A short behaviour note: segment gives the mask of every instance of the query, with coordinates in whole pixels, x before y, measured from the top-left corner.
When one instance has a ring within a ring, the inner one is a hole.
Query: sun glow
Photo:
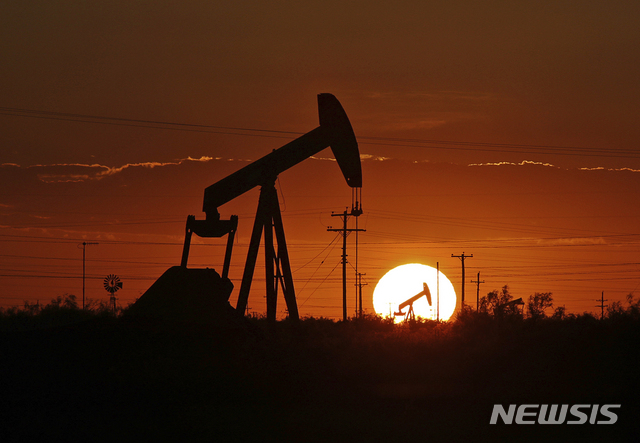
[[[395,313],[401,312],[406,315],[411,306],[406,306],[400,311],[399,306],[406,301],[421,293],[424,293],[411,304],[416,317],[435,320],[438,315],[438,292],[439,294],[439,319],[448,320],[453,314],[455,310],[457,297],[452,284],[443,273],[439,271],[439,292],[438,288],[438,271],[433,267],[413,263],[399,266],[387,272],[380,280],[376,286],[373,295],[373,303],[376,313],[385,317],[393,315],[396,323],[403,321],[405,316],[400,315],[394,316]],[[424,292],[424,286],[425,282],[429,290],[431,298],[430,306]]]

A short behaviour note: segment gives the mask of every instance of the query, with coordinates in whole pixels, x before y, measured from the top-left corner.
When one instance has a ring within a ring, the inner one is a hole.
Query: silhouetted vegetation
[[[488,294],[484,310],[463,309],[451,322],[420,319],[395,326],[392,319],[371,314],[344,322],[323,318],[304,318],[298,323],[286,320],[271,324],[261,317],[250,317],[246,330],[228,330],[200,324],[169,324],[112,313],[105,304],[92,302],[82,311],[73,296],[60,297],[43,306],[30,304],[0,311],[1,389],[3,393],[1,441],[114,441],[272,440],[297,441],[354,441],[407,439],[441,441],[473,440],[532,441],[624,441],[634,428],[640,407],[635,395],[640,385],[636,374],[640,339],[640,301],[630,295],[625,303],[611,303],[603,321],[591,314],[566,314],[563,309],[553,309],[551,294],[533,294],[526,309],[510,313],[499,308],[513,299],[506,286]],[[487,424],[493,403],[622,404],[619,423],[605,429],[594,427],[491,427]]]
[[[87,300],[84,310],[78,303],[77,297],[71,293],[54,298],[47,304],[34,303],[27,301],[20,307],[0,308],[0,330],[12,330],[16,331],[67,325],[96,318],[115,318],[122,314],[124,308],[118,307],[115,312],[103,300]]]
[[[541,293],[537,292],[530,296],[527,305],[527,314],[529,318],[536,319],[540,319],[546,317],[546,310],[553,307],[553,300],[551,292]]]
[[[626,305],[619,301],[612,302],[607,308],[606,318],[610,321],[636,321],[640,320],[640,298],[636,300],[632,294],[628,294],[626,298]]]

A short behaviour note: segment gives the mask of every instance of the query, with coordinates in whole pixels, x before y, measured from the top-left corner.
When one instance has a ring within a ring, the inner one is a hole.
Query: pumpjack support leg
[[[191,220],[195,220],[195,216],[190,215],[187,217],[187,221],[185,231],[185,239],[184,243],[182,256],[181,261],[181,266],[185,268],[187,267],[188,258],[190,249],[191,239],[193,232],[191,228]]]
[[[254,272],[262,234],[264,227],[264,223],[263,214],[266,212],[264,208],[265,204],[263,193],[261,192],[249,246],[244,271],[236,307],[237,311],[244,315],[248,302],[248,298]]]
[[[281,215],[279,205],[276,201],[273,217],[273,225],[278,245],[278,260],[281,272],[283,293],[289,314],[289,317],[293,319],[299,319],[299,314],[296,300],[291,268]],[[276,286],[277,289],[277,281]]]
[[[277,295],[278,283],[280,282],[283,289],[283,293],[289,314],[289,319],[298,320],[299,316],[293,285],[293,281],[277,194],[275,187],[271,184],[262,187],[243,276],[236,309],[243,314],[246,310],[247,303],[262,234],[264,231],[265,245],[265,273],[267,286],[266,290],[267,304],[267,319],[275,322],[277,309]],[[278,246],[276,255],[274,245],[274,230]]]

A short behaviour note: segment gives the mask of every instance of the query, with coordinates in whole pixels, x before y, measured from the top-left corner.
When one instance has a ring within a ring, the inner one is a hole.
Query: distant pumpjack
[[[399,305],[399,311],[394,313],[394,316],[404,316],[406,321],[408,319],[415,320],[415,316],[413,308],[413,303],[423,296],[426,296],[429,306],[432,306],[431,295],[428,287],[426,283],[423,283],[423,291],[417,294]],[[406,314],[401,311],[408,305],[409,309]]]
[[[523,314],[525,304],[522,298],[518,298],[510,301],[501,305],[499,305],[499,308],[500,312],[504,312],[509,309],[513,309],[521,315]]]
[[[244,315],[246,309],[261,238],[264,230],[265,246],[267,318],[274,321],[276,317],[277,295],[278,285],[281,285],[290,319],[298,320],[299,317],[290,263],[275,184],[279,174],[330,146],[348,185],[353,188],[360,188],[362,184],[361,164],[357,141],[348,117],[336,97],[331,94],[318,94],[318,106],[320,126],[230,175],[205,189],[203,211],[206,215],[205,220],[196,220],[195,216],[188,216],[181,266],[186,268],[192,233],[202,237],[221,237],[228,234],[222,277],[228,278],[234,237],[239,217],[232,215],[229,220],[221,220],[217,208],[257,186],[261,186],[259,201],[237,303],[236,310]],[[277,243],[277,252],[274,246],[274,230]]]

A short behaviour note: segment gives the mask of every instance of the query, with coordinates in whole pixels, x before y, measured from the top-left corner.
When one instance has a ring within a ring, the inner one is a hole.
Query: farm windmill
[[[124,286],[119,277],[113,274],[109,274],[104,280],[104,287],[106,291],[110,293],[110,305],[115,313],[116,307],[116,300],[115,293]]]

